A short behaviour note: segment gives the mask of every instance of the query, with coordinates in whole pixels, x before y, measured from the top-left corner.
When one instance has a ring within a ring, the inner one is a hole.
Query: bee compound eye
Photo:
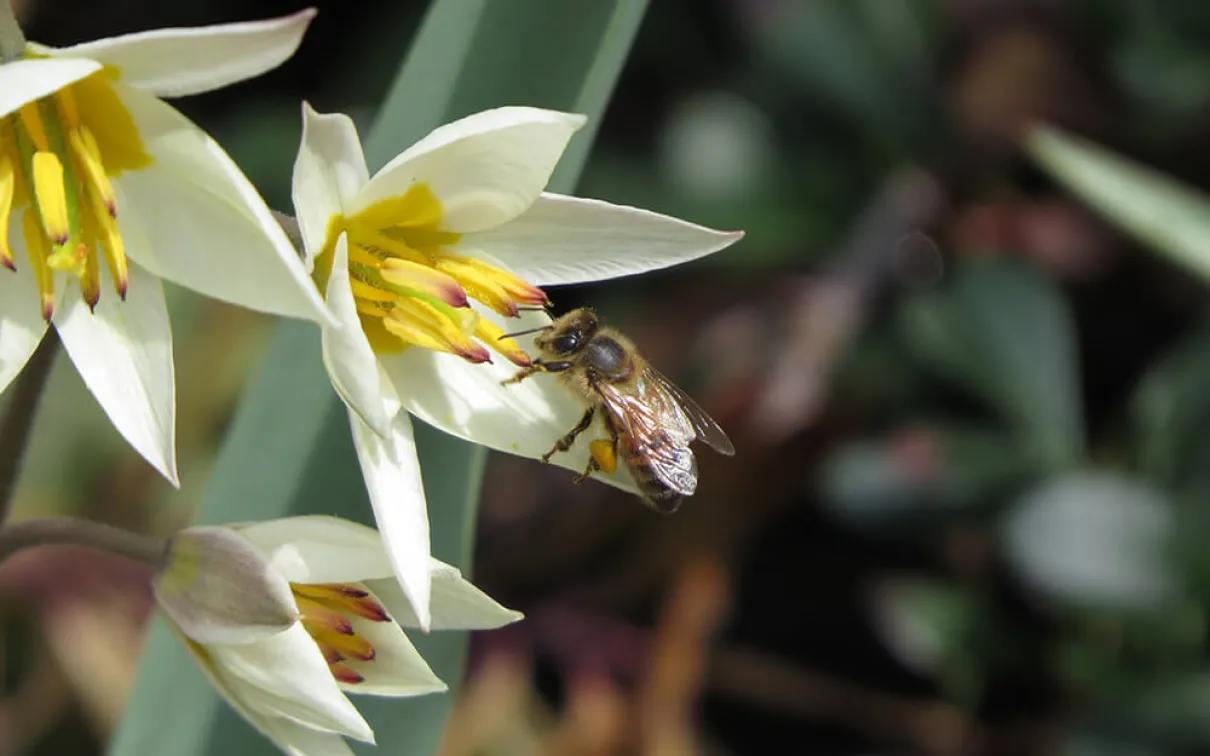
[[[561,354],[566,354],[574,351],[578,348],[580,341],[579,337],[573,333],[555,338],[552,343],[553,350]]]

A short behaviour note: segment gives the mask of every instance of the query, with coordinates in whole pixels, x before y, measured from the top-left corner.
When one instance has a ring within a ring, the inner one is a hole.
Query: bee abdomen
[[[641,486],[644,501],[654,510],[663,514],[673,514],[681,505],[686,497],[659,482],[649,486]]]
[[[632,453],[628,454],[623,451],[624,456],[639,489],[643,500],[648,506],[660,513],[669,514],[677,510],[683,501],[684,496],[663,482],[655,473],[642,453]]]

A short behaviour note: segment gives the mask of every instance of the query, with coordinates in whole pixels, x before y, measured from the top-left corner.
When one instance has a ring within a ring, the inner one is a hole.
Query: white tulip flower
[[[168,621],[225,699],[248,721],[287,754],[306,756],[352,753],[343,737],[373,743],[373,732],[346,694],[409,698],[446,689],[408,639],[402,627],[417,627],[418,619],[396,579],[378,531],[349,521],[327,516],[304,516],[248,524],[189,528],[174,538],[155,584],[156,601]],[[463,578],[457,569],[432,558],[429,567],[432,583],[431,625],[435,629],[491,629],[519,620],[521,614],[502,607]]]
[[[586,122],[584,116],[526,107],[505,107],[478,113],[438,128],[370,177],[355,126],[346,115],[317,113],[305,104],[303,137],[294,172],[293,196],[309,269],[343,327],[323,329],[324,357],[332,382],[348,406],[353,435],[378,523],[402,581],[424,623],[427,599],[428,522],[409,413],[446,432],[501,451],[537,458],[578,421],[584,408],[552,381],[534,380],[504,388],[499,383],[531,359],[505,332],[550,322],[546,314],[521,309],[547,303],[540,286],[591,282],[631,275],[686,262],[723,249],[743,237],[741,232],[724,233],[650,211],[543,192],[572,135]],[[587,439],[553,460],[579,472],[587,461]],[[621,469],[606,480],[634,490],[628,474]],[[504,329],[504,318],[514,318],[514,327]]]
[[[315,11],[309,10],[275,20],[131,34],[58,49],[30,44],[25,58],[0,65],[0,262],[10,270],[0,270],[0,392],[18,375],[51,324],[91,392],[129,443],[176,485],[174,373],[171,336],[161,278],[221,300],[269,313],[334,323],[295,250],[252,184],[212,138],[160,98],[207,92],[260,74],[281,64],[294,53]]]

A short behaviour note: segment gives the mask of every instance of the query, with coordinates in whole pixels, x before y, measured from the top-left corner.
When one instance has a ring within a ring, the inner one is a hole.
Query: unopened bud
[[[288,582],[249,541],[230,529],[219,527],[193,527],[180,532],[170,542],[165,564],[154,580],[155,597],[160,607],[188,638],[200,644],[234,644],[251,642],[284,631],[300,618]]]

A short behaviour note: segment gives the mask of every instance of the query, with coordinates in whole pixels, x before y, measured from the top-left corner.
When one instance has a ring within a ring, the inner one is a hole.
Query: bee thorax
[[[593,339],[585,346],[583,360],[585,365],[605,377],[616,380],[623,378],[630,372],[630,360],[624,347],[611,337],[602,335]]]

